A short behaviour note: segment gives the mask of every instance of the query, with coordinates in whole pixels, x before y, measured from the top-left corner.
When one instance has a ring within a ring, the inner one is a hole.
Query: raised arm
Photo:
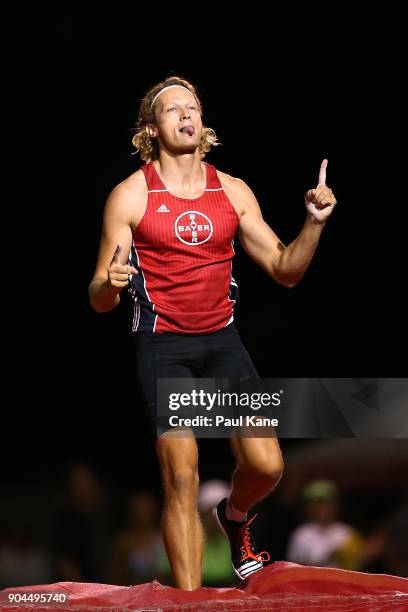
[[[293,287],[301,280],[315,252],[321,233],[326,222],[336,204],[336,200],[331,190],[325,185],[327,160],[323,160],[319,174],[319,182],[316,188],[308,191],[305,196],[305,203],[307,210],[307,215],[305,223],[297,238],[285,247],[274,232],[264,220],[258,203],[253,193],[247,185],[241,181],[235,186],[236,199],[240,204],[241,215],[238,235],[245,250],[252,259],[280,284],[287,287]]]
[[[121,183],[113,189],[106,201],[103,218],[103,226],[95,271],[89,287],[89,295],[92,308],[98,312],[107,312],[116,307],[120,301],[120,291],[129,283],[129,275],[138,273],[134,267],[127,265],[130,250],[132,243],[132,220],[140,216],[144,204],[142,190],[131,188],[125,184]]]

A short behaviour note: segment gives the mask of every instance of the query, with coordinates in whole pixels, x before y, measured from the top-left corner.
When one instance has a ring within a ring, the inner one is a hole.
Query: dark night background
[[[87,292],[96,260],[104,203],[111,189],[141,165],[130,144],[139,101],[149,87],[170,74],[183,75],[195,84],[203,102],[205,123],[214,128],[223,145],[206,158],[221,170],[245,180],[255,192],[267,221],[285,244],[295,238],[305,220],[304,193],[316,185],[321,159],[329,158],[327,180],[339,202],[326,228],[312,263],[300,285],[289,291],[272,282],[238,247],[235,267],[241,295],[235,318],[242,337],[262,377],[404,376],[406,363],[404,310],[400,290],[405,274],[405,254],[400,139],[403,117],[401,83],[405,69],[397,6],[390,2],[380,10],[367,3],[313,3],[266,8],[255,2],[241,8],[222,2],[193,4],[136,4],[127,10],[122,3],[73,5],[63,1],[47,8],[33,3],[9,16],[7,110],[3,149],[11,168],[4,185],[7,220],[2,233],[12,244],[3,254],[3,287],[8,316],[4,321],[4,354],[7,365],[2,416],[2,478],[7,485],[57,479],[67,462],[77,459],[89,461],[107,478],[124,487],[158,487],[160,480],[153,446],[133,391],[130,345],[130,303],[126,297],[115,311],[101,316],[90,309]],[[203,477],[228,477],[233,465],[226,443],[202,440],[201,466]],[[299,443],[295,440],[281,440],[284,452]]]

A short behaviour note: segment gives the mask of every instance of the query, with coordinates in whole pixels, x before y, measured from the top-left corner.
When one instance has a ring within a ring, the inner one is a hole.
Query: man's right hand
[[[120,264],[120,254],[122,250],[122,246],[118,244],[107,271],[108,275],[107,285],[116,293],[120,293],[121,290],[129,284],[129,275],[138,274],[138,271],[133,266]]]

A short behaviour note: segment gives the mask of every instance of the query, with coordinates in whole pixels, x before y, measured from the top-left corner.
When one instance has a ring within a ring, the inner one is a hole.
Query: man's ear
[[[146,131],[149,136],[154,138],[157,137],[158,133],[158,131],[157,127],[150,123],[147,123],[145,127]]]

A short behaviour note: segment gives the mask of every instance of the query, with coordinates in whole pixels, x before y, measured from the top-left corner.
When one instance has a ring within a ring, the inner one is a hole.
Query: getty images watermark
[[[408,378],[269,378],[265,379],[249,379],[232,384],[228,379],[158,379],[156,408],[158,436],[170,429],[191,429],[197,437],[229,437],[234,434],[253,437],[278,436],[282,438],[303,438],[318,439],[354,437],[365,438],[408,438]]]
[[[231,385],[227,379],[160,379],[158,385],[157,430],[159,435],[168,429],[189,428],[193,430],[195,435],[199,437],[228,437],[232,434],[255,436],[261,435],[268,436],[276,436],[274,428],[279,426],[279,416],[275,411],[282,405],[283,389],[271,392],[256,390],[261,381],[252,381],[249,389],[242,386],[248,387],[248,381]]]
[[[189,393],[180,393],[174,392],[169,395],[169,410],[176,411],[188,407],[198,407],[207,411],[211,411],[220,407],[249,408],[253,411],[257,411],[264,407],[280,406],[283,390],[278,393],[271,394],[267,393],[226,392],[219,390],[213,393],[200,389],[194,389]],[[236,427],[245,425],[260,426],[278,426],[278,418],[262,417],[256,415],[240,414],[235,417],[218,414],[213,417],[200,414],[193,417],[186,417],[175,415],[169,416],[169,424],[175,427],[186,426],[190,427],[205,426],[219,426]]]

